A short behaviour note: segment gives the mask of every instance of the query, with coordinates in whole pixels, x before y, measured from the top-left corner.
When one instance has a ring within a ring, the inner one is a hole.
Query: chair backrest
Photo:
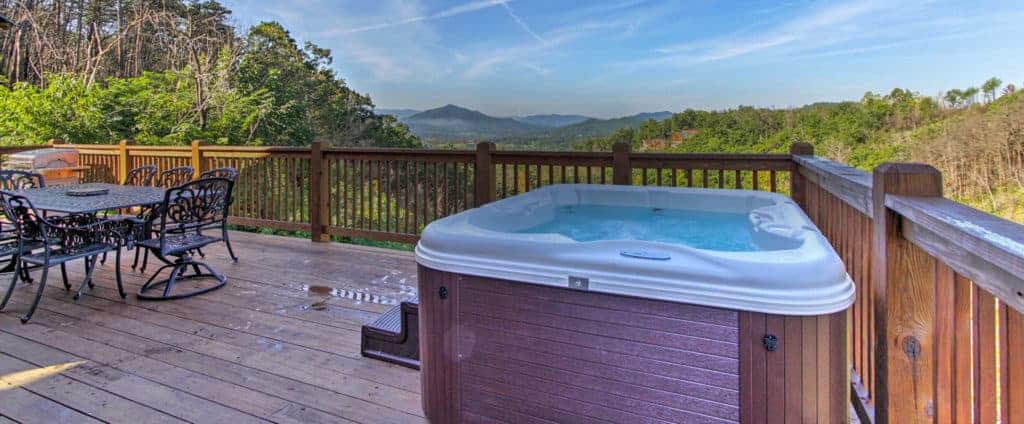
[[[168,234],[179,234],[195,231],[201,231],[206,228],[224,224],[227,219],[229,206],[233,190],[234,182],[225,178],[209,178],[192,181],[167,190],[164,201],[159,210],[160,216],[158,230],[163,244]]]
[[[40,239],[42,232],[42,226],[45,221],[41,214],[36,210],[30,201],[26,197],[18,195],[6,190],[0,190],[0,201],[5,217],[10,222],[5,225],[13,225],[16,234],[23,239]]]
[[[45,179],[41,174],[20,170],[0,170],[0,189],[7,190],[22,190],[34,188],[40,188],[45,187]]]
[[[155,165],[144,165],[128,171],[124,181],[124,185],[129,186],[151,186],[158,170]]]
[[[205,171],[200,174],[199,179],[214,178],[225,178],[234,181],[237,179],[238,173],[236,169],[232,167],[223,167]]]
[[[181,166],[160,172],[156,185],[160,187],[168,188],[180,186],[192,180],[194,173],[194,169],[190,166]]]

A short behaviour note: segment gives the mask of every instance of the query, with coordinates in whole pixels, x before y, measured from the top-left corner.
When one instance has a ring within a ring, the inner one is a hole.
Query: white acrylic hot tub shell
[[[506,199],[439,220],[426,227],[416,248],[417,263],[440,271],[568,288],[570,276],[589,279],[588,291],[783,315],[824,315],[847,309],[854,300],[854,287],[840,260],[827,241],[795,203],[785,196],[760,191],[690,189],[651,187],[586,185],[555,185]],[[625,240],[578,242],[558,234],[524,234],[515,232],[547,221],[557,206],[582,204],[695,210],[750,212],[756,240],[767,250],[747,252],[729,252],[697,249],[683,245]],[[623,250],[644,250],[669,254],[671,259],[662,261],[622,257]]]

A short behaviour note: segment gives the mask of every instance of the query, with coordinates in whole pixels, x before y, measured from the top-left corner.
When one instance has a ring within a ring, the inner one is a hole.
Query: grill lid
[[[17,169],[39,169],[62,168],[77,168],[79,163],[79,155],[77,151],[73,149],[47,148],[43,149],[33,150],[10,155],[7,164],[10,168]]]

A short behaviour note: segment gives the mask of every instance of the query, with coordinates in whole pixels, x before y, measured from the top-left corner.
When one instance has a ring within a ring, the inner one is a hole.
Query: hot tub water
[[[684,245],[700,249],[734,252],[752,252],[765,250],[752,240],[752,227],[748,214],[694,210],[594,205],[582,204],[557,207],[551,220],[515,232],[526,234],[559,234],[578,242],[586,242],[606,240],[624,240],[657,242]]]

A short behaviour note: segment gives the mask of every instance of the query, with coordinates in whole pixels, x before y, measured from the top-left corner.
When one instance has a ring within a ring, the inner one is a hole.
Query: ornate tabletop
[[[27,198],[37,209],[54,212],[73,214],[84,214],[102,211],[159,204],[163,201],[166,189],[154,187],[126,186],[102,183],[88,183],[79,185],[57,186],[31,189],[14,192]],[[69,191],[82,190],[88,189],[107,189],[107,194],[88,196],[76,196],[68,194]]]

